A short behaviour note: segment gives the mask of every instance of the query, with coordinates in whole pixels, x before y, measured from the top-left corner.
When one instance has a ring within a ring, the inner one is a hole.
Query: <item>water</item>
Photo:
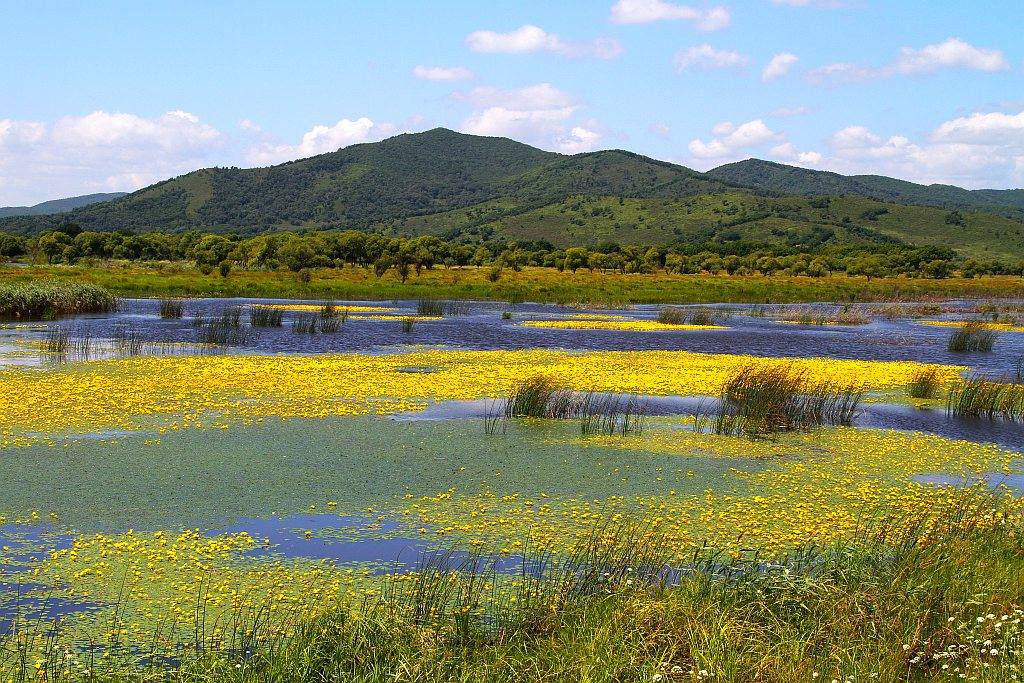
[[[860,326],[803,326],[778,322],[769,318],[735,314],[725,324],[727,329],[687,330],[650,332],[537,328],[520,326],[524,320],[560,320],[582,312],[557,305],[470,302],[464,315],[415,322],[412,333],[403,333],[400,316],[415,315],[416,301],[392,302],[350,302],[354,305],[386,306],[391,319],[375,313],[354,313],[336,334],[295,334],[289,325],[296,312],[286,311],[283,328],[256,328],[251,338],[231,352],[256,353],[315,353],[336,352],[387,353],[411,345],[466,350],[508,350],[542,348],[589,350],[670,350],[786,357],[817,357],[876,360],[905,360],[970,366],[973,370],[997,377],[1010,375],[1024,352],[1024,333],[1002,332],[991,354],[955,354],[946,349],[951,328],[922,325],[914,319],[877,320]],[[198,337],[193,318],[216,316],[227,307],[267,303],[297,303],[284,300],[260,299],[198,299],[185,303],[185,319],[159,319],[157,300],[128,300],[123,311],[111,314],[80,316],[58,322],[76,332],[87,330],[95,337],[98,356],[103,356],[98,340],[112,340],[118,328],[134,327],[145,341],[169,343],[153,353],[195,353]],[[13,341],[41,341],[46,337],[44,328],[5,329],[0,337],[0,353],[25,347],[12,346]],[[587,311],[643,320],[656,319],[658,306],[636,306],[626,311]],[[512,320],[502,320],[502,311],[513,310]],[[26,362],[15,358],[0,358],[3,363]],[[743,307],[727,307],[734,311],[749,310]]]

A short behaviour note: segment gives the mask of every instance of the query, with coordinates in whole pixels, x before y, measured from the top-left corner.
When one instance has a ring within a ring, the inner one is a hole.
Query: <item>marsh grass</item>
[[[337,314],[330,317],[320,317],[318,323],[320,333],[330,334],[337,333],[341,328],[343,324],[343,319]]]
[[[809,431],[824,425],[851,425],[856,417],[864,394],[863,390],[852,384],[812,383],[807,381],[805,373],[787,364],[763,367],[751,365],[740,369],[728,379],[711,413],[697,412],[696,426],[698,430],[730,435],[764,436],[784,431]]]
[[[33,319],[42,319],[60,316],[87,313],[102,313],[116,311],[118,304],[117,299],[107,290],[94,284],[48,280],[40,280],[24,283],[0,284],[0,318]]]
[[[110,655],[107,641],[74,654],[80,664],[68,665],[68,651],[49,638],[49,623],[0,636],[0,668],[6,681],[78,681],[87,666],[87,680],[188,682],[385,681],[533,683],[714,680],[728,683],[848,680],[919,681],[972,680],[1011,683],[1024,665],[1024,541],[1019,514],[1007,498],[972,489],[950,495],[950,504],[938,509],[861,521],[847,538],[825,545],[808,543],[781,554],[764,554],[753,547],[729,553],[711,539],[682,557],[665,544],[656,524],[599,522],[561,554],[527,545],[520,556],[501,558],[487,549],[444,548],[424,555],[411,572],[387,577],[378,595],[301,620],[286,612],[288,636],[272,636],[273,605],[214,622],[201,595],[196,599],[195,631],[163,632],[135,650],[135,660]],[[122,646],[123,625],[112,624],[113,642]]]
[[[401,319],[401,328],[403,333],[407,334],[411,334],[414,328],[415,318],[410,316],[406,316]]]
[[[293,333],[300,334],[316,334],[320,318],[317,313],[309,312],[297,312],[292,321],[291,329]]]
[[[840,308],[811,306],[785,307],[780,311],[780,319],[786,322],[802,325],[812,326],[835,325],[852,326],[870,323],[870,317],[860,310],[846,304]]]
[[[115,352],[122,356],[136,356],[142,354],[145,347],[145,342],[142,330],[134,325],[128,324],[114,326],[113,344]]]
[[[635,395],[621,396],[613,394],[599,394],[592,392],[584,395],[578,403],[577,410],[581,434],[585,436],[592,435],[603,435],[607,436],[637,434],[642,433],[648,410],[647,401]]]
[[[953,331],[948,342],[948,351],[958,353],[991,352],[998,337],[997,332],[983,323],[975,321],[970,321]]]
[[[446,306],[444,301],[433,299],[419,299],[416,303],[416,315],[419,317],[443,317],[446,312]]]
[[[253,327],[281,327],[283,323],[283,310],[265,305],[255,305],[250,308],[250,325]]]
[[[48,326],[44,343],[44,347],[47,353],[61,355],[67,354],[70,348],[70,334],[68,329],[62,326]]]
[[[996,381],[979,376],[965,380],[951,387],[948,393],[946,411],[949,416],[970,417],[993,419],[997,417],[1013,422],[1024,422],[1024,384],[1004,381]]]
[[[707,307],[701,307],[690,309],[670,306],[660,308],[658,314],[657,321],[663,324],[672,325],[686,325],[709,326],[718,324],[725,321],[729,318],[729,313],[724,311],[716,311]]]
[[[555,378],[545,375],[537,375],[527,378],[511,390],[505,405],[505,414],[507,418],[526,417],[556,419],[565,419],[574,417],[578,408],[578,401],[575,392],[558,382]]]
[[[184,314],[184,304],[181,299],[165,298],[160,300],[159,305],[159,317],[163,319],[181,319]]]
[[[937,368],[931,367],[927,367],[919,370],[913,375],[910,382],[907,386],[907,395],[913,398],[924,399],[931,399],[937,396],[944,383],[942,375]]]

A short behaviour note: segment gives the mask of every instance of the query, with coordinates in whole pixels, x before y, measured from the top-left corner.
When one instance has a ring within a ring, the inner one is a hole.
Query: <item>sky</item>
[[[478,135],[504,136],[564,154],[619,147],[702,170],[749,157],[844,173],[878,173],[920,182],[996,188],[1024,187],[1024,0],[738,0],[448,1],[191,1],[161,2],[0,0],[0,205],[20,205],[93,192],[130,191],[204,166],[266,166],[438,125]]]

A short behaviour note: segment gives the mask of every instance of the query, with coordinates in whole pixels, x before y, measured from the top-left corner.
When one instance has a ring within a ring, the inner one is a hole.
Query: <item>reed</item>
[[[915,373],[907,387],[907,395],[913,398],[924,399],[931,399],[936,397],[943,384],[942,376],[938,369],[931,367],[920,369]]]
[[[336,333],[341,329],[343,322],[339,315],[334,315],[330,317],[320,317],[318,323],[320,333],[331,334]]]
[[[505,409],[505,417],[562,418],[570,418],[576,415],[578,408],[577,397],[571,389],[563,386],[550,376],[544,375],[536,375],[526,379],[512,389],[506,402]]]
[[[979,376],[965,380],[950,388],[947,399],[946,409],[947,415],[959,417],[969,417],[993,419],[998,417],[1011,422],[1024,422],[1024,384],[992,380]]]
[[[579,400],[578,411],[581,435],[623,436],[642,433],[648,407],[647,402],[636,395],[621,396],[613,394],[597,394],[591,391]]]
[[[160,300],[159,305],[159,316],[163,319],[181,319],[184,314],[184,305],[181,299],[165,298]]]
[[[974,321],[968,321],[952,333],[948,342],[948,351],[958,353],[985,352],[991,352],[998,336],[995,330],[980,322]]]
[[[113,340],[115,352],[123,356],[135,356],[139,355],[143,352],[145,345],[144,337],[141,329],[133,325],[127,324],[123,325],[116,325]]]
[[[269,306],[263,305],[255,305],[250,308],[250,325],[253,327],[281,327],[283,323],[283,310]]]
[[[413,331],[415,320],[412,316],[406,316],[401,319],[401,328],[403,333],[407,334],[411,334]]]
[[[677,307],[663,307],[659,309],[657,321],[661,323],[669,325],[683,325],[686,319],[686,313],[684,309]]]
[[[62,326],[48,326],[44,343],[44,347],[47,352],[53,354],[66,355],[70,347],[70,334],[68,329]]]
[[[416,305],[416,315],[420,317],[443,317],[446,311],[446,307],[444,301],[433,299],[419,299]]]
[[[319,315],[311,312],[298,312],[293,319],[291,329],[293,333],[300,334],[316,334],[318,327]]]
[[[0,318],[33,319],[42,319],[60,316],[87,313],[101,313],[115,311],[118,305],[117,299],[106,289],[93,284],[50,280],[43,280],[24,283],[0,284]]]
[[[700,413],[697,417],[697,429],[723,434],[756,437],[787,431],[809,431],[824,425],[850,425],[857,416],[864,391],[853,385],[811,384],[806,381],[805,374],[789,365],[766,366],[748,366],[740,369],[727,381],[712,413]]]

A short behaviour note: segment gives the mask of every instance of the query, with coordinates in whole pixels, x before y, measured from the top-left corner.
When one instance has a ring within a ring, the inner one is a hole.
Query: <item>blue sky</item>
[[[1024,1],[724,0],[709,3],[660,0],[606,0],[590,2],[106,2],[0,1],[3,68],[0,74],[0,205],[19,204],[88,192],[129,190],[206,165],[265,165],[436,126],[515,139],[564,153],[621,147],[702,169],[753,156],[848,173],[879,173],[919,181],[999,188],[1024,186]]]

